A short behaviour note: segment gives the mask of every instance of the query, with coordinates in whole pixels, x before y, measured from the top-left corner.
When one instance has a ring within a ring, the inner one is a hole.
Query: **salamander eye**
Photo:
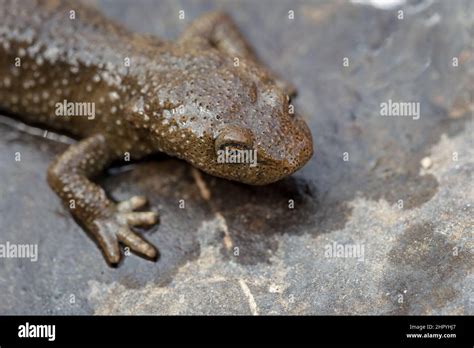
[[[237,149],[245,149],[249,150],[253,149],[253,137],[252,133],[249,129],[234,125],[229,125],[221,131],[219,135],[215,138],[215,148],[216,152],[220,150],[225,150],[226,147]]]

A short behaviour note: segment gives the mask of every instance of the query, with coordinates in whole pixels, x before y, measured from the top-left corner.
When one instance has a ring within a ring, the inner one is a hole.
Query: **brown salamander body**
[[[158,253],[153,246],[133,231],[129,226],[154,224],[158,220],[155,212],[133,212],[146,203],[145,197],[134,197],[122,203],[113,203],[101,188],[91,181],[113,161],[122,159],[128,153],[134,160],[158,151],[183,159],[209,174],[254,185],[268,184],[291,174],[305,164],[312,155],[312,141],[310,131],[302,119],[292,113],[289,104],[290,87],[276,78],[261,65],[229,17],[221,13],[211,13],[195,21],[174,44],[151,36],[132,33],[104,17],[96,10],[74,1],[30,0],[26,1],[0,0],[0,108],[27,122],[74,134],[81,141],[72,145],[49,166],[48,183],[65,203],[76,202],[71,212],[95,238],[109,263],[116,264],[120,259],[119,241],[145,257],[155,259]],[[224,150],[244,153],[255,151],[257,164],[221,162],[218,157]]]

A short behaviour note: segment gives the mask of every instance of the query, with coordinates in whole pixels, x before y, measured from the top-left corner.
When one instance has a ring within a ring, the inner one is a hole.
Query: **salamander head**
[[[313,151],[312,136],[305,122],[293,112],[289,98],[266,72],[254,65],[246,65],[242,61],[240,67],[236,68],[229,59],[225,60],[214,55],[205,57],[201,60],[195,57],[180,74],[180,78],[175,80],[176,87],[171,94],[164,95],[159,89],[155,90],[161,101],[160,107],[165,109],[156,123],[156,133],[165,134],[166,142],[164,151],[170,154],[186,160],[203,171],[216,176],[249,184],[260,185],[271,183],[291,174],[300,168],[311,158]],[[164,131],[163,122],[169,127]],[[195,71],[189,67],[197,67]]]

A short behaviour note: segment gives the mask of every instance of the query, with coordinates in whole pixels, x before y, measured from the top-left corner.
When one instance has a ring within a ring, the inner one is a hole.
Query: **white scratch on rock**
[[[28,134],[34,136],[46,138],[53,141],[66,144],[72,144],[76,142],[70,137],[49,131],[36,127],[31,126],[19,120],[14,120],[0,114],[0,124],[6,125],[17,130]]]
[[[253,316],[254,315],[258,315],[258,308],[254,298],[249,288],[246,283],[243,279],[239,279],[239,283],[244,293],[248,300],[250,309]]]
[[[195,168],[193,166],[192,171],[192,175],[198,187],[200,193],[202,197],[205,201],[209,201],[211,196],[211,193],[207,185],[202,177],[201,172]]]
[[[215,212],[215,216],[218,222],[220,229],[224,232],[224,236],[223,240],[225,248],[229,251],[233,247],[233,243],[231,238],[229,232],[228,226],[226,220],[223,215],[219,212]]]
[[[386,10],[390,10],[397,7],[404,5],[406,2],[405,0],[351,0],[352,3],[357,4],[369,5],[379,9]]]

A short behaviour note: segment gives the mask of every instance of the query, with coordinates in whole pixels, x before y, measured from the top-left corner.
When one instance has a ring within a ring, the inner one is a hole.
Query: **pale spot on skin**
[[[119,94],[117,92],[113,91],[109,93],[109,97],[112,101],[120,99]]]

